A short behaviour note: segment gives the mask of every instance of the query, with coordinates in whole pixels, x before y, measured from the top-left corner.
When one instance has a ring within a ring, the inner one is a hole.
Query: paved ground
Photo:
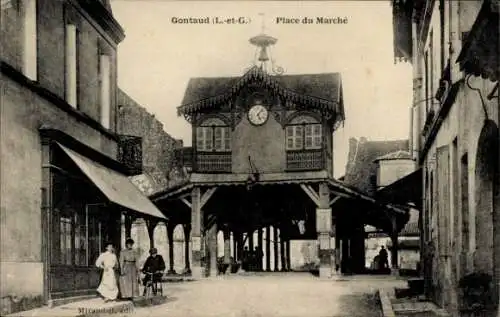
[[[339,281],[323,281],[311,275],[304,273],[264,273],[251,276],[228,276],[200,281],[167,285],[167,293],[169,300],[165,305],[147,308],[136,308],[129,316],[214,317],[311,317],[383,317],[375,294],[379,288],[400,287],[405,286],[405,281],[395,279],[389,276],[379,276],[375,277],[361,276],[345,278]]]

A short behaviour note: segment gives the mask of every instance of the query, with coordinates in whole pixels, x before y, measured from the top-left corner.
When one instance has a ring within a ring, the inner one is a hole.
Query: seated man
[[[161,282],[162,275],[165,268],[165,263],[161,255],[158,254],[156,248],[151,248],[149,252],[150,254],[143,266],[142,273],[145,273],[146,275],[143,281],[143,285],[146,286],[153,276],[152,282],[153,280],[153,294],[156,294],[157,291],[155,282]],[[147,295],[146,294],[147,288],[144,288],[143,296]]]

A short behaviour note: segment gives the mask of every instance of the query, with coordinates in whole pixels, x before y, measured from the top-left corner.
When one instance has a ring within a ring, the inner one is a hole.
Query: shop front
[[[45,268],[44,273],[45,299],[50,305],[71,297],[90,295],[94,296],[100,280],[100,271],[95,265],[96,259],[109,243],[113,244],[118,255],[121,241],[121,215],[139,215],[147,219],[166,219],[163,215],[131,182],[121,164],[67,137],[63,140],[53,136],[45,139],[43,150],[48,164],[43,164],[44,186],[42,192],[44,199],[44,224],[48,230],[43,230],[44,240]]]

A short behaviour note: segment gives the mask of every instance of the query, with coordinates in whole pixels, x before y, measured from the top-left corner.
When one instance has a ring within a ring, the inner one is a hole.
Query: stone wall
[[[174,153],[175,149],[182,148],[183,142],[172,137],[164,130],[163,124],[144,108],[123,91],[119,88],[117,98],[118,109],[117,126],[117,133],[124,135],[130,135],[142,137],[143,174],[148,175],[153,182],[152,187],[152,192],[147,194],[167,188],[185,180],[187,176],[183,169],[176,161]]]

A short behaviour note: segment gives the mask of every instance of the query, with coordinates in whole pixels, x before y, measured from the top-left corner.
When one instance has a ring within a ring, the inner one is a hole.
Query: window
[[[320,149],[322,146],[322,125],[311,118],[302,117],[296,120],[293,120],[291,124],[286,127],[286,150],[301,150]]]
[[[65,30],[66,35],[65,50],[65,93],[66,101],[73,107],[77,108],[77,87],[78,83],[77,79],[78,77],[77,73],[78,47],[78,34],[76,26],[71,24],[67,24]]]
[[[110,56],[106,55],[100,55],[99,64],[99,74],[100,90],[101,112],[101,123],[105,128],[110,129],[110,108],[111,98],[110,89],[111,71]]]
[[[37,9],[37,4],[36,0],[22,0],[21,7],[22,13],[24,17],[23,22],[23,62],[22,66],[23,72],[25,76],[32,80],[37,80]]]
[[[425,53],[424,59],[425,75],[425,95],[426,111],[425,115],[427,115],[429,113],[430,109],[430,104],[432,104],[432,100],[430,100],[429,87],[429,54],[428,49]]]
[[[429,37],[429,79],[430,83],[429,84],[430,93],[429,97],[431,98],[430,101],[430,108],[433,109],[435,104],[434,99],[435,94],[434,85],[434,79],[435,73],[436,73],[434,68],[435,66],[434,60],[433,37],[433,32],[431,29]]]
[[[222,120],[218,119],[213,119],[211,120],[206,120],[201,126],[196,128],[196,145],[197,151],[202,152],[231,152],[231,133],[230,129]]]

